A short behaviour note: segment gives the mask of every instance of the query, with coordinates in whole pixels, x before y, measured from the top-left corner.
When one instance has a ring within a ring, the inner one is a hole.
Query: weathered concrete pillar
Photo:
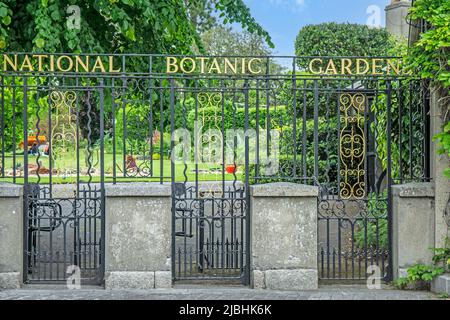
[[[24,251],[23,242],[23,186],[6,183],[0,183],[0,289],[14,289],[20,287],[23,279],[23,255]]]
[[[408,39],[409,29],[410,27],[407,21],[407,15],[409,10],[411,6],[411,1],[407,0],[392,0],[390,5],[386,6],[385,10],[386,14],[386,30],[390,33],[398,37]]]
[[[124,183],[113,185],[106,185],[105,189],[106,199],[106,252],[105,285],[106,289],[131,288],[143,289],[160,288],[168,288],[172,286],[171,259],[171,186],[161,185],[157,183]]]
[[[271,183],[267,184],[250,186],[251,228],[251,249],[252,259],[251,263],[252,283],[253,288],[263,288],[279,290],[302,290],[317,289],[318,285],[317,256],[317,205],[318,187],[310,186],[291,183]]]
[[[401,277],[406,275],[406,270],[409,266],[420,263],[423,264],[431,264],[432,262],[434,242],[434,188],[432,183],[410,183],[406,184],[392,186],[393,196],[393,265],[394,279]]]
[[[434,247],[439,248],[445,247],[446,243],[446,238],[450,236],[449,217],[445,216],[449,206],[450,198],[450,180],[444,174],[444,170],[450,166],[450,158],[445,154],[437,154],[438,147],[437,142],[431,141],[431,175],[433,179],[435,194],[434,227]],[[431,137],[442,131],[444,126],[444,116],[448,109],[448,103],[444,97],[448,94],[445,93],[433,86],[430,89],[430,125]],[[450,274],[448,273],[438,277],[432,281],[431,288],[432,292],[450,294]]]
[[[450,158],[445,154],[437,154],[438,147],[437,142],[431,141],[431,173],[435,188],[435,242],[434,247],[444,247],[446,237],[450,237],[449,225],[447,226],[445,217],[444,217],[450,197],[450,179],[444,175],[444,170],[450,166]],[[435,87],[431,87],[430,106],[430,122],[431,137],[443,131],[444,124],[443,119],[445,113],[448,109],[447,101],[444,98],[444,94]]]

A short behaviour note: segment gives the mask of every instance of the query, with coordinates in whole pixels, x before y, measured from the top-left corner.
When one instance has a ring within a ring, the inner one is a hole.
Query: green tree
[[[135,0],[105,0],[101,1],[91,0],[80,1],[72,0],[36,0],[26,1],[4,0],[0,2],[0,49],[7,51],[84,52],[168,53],[189,54],[194,46],[202,48],[198,31],[216,21],[226,24],[239,23],[244,30],[260,35],[272,47],[270,36],[255,20],[242,0],[159,0],[155,1]],[[80,28],[70,27],[67,22],[75,14],[68,9],[71,4],[80,7]]]
[[[384,29],[370,28],[365,25],[342,23],[341,24],[332,22],[315,25],[307,25],[300,30],[295,41],[295,51],[297,56],[384,56],[392,46],[392,39],[389,33]],[[300,65],[305,67],[306,61],[299,61]]]
[[[201,39],[206,53],[211,55],[226,56],[240,55],[245,56],[268,56],[272,54],[272,50],[266,42],[263,36],[243,30],[239,32],[223,26],[215,26],[201,34]],[[270,58],[269,65],[269,72],[272,74],[277,74],[281,72],[283,68],[277,62]]]

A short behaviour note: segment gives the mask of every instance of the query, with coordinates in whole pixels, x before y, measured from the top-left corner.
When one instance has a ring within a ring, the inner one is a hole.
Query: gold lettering
[[[25,54],[24,59],[20,68],[20,71],[25,71],[24,68],[28,68],[28,71],[33,71],[33,67],[29,58],[27,54],[26,56]]]
[[[241,73],[244,74],[246,73],[246,58],[242,58],[241,65]]]
[[[356,74],[359,75],[367,74],[370,68],[370,66],[367,60],[365,59],[357,59],[356,62]],[[365,70],[363,71],[361,71],[361,63],[364,63],[365,65]]]
[[[323,61],[322,59],[316,58],[314,59],[312,59],[309,64],[309,69],[312,74],[321,74],[323,73],[323,69],[322,67],[321,65],[318,71],[314,71],[314,69],[313,67],[315,62],[320,62],[320,66],[321,64],[322,65]]]
[[[11,60],[7,54],[3,54],[4,63],[3,68],[4,71],[7,71],[8,67],[7,68],[7,64],[15,71],[17,71],[18,63],[17,54],[14,55],[14,62]]]
[[[75,56],[75,68],[76,72],[79,72],[79,66],[81,66],[84,70],[85,72],[89,72],[89,56],[85,56],[85,60],[84,64],[83,61],[80,56]]]
[[[331,74],[337,75],[336,74],[338,73],[334,62],[331,58],[328,63],[327,67],[325,71],[326,74],[329,74],[331,70],[332,72]]]
[[[221,74],[221,72],[219,64],[216,58],[214,58],[210,67],[208,73],[214,73],[211,71],[215,70],[218,74]]]
[[[97,72],[94,70],[99,69],[100,69],[101,72],[104,73],[106,72],[102,61],[100,57],[97,57],[93,67],[92,70],[92,72]]]
[[[72,59],[68,56],[59,56],[57,60],[57,67],[59,71],[66,72],[70,72],[73,67],[73,63]],[[63,59],[67,59],[65,60],[68,61],[68,66],[65,70],[63,67],[62,61]]]
[[[50,55],[50,71],[53,72],[54,72],[54,55]]]
[[[390,59],[388,59],[387,62],[387,74],[391,74],[391,68],[394,72],[394,74],[399,75],[400,73],[400,64],[398,60],[396,66],[393,61]]]
[[[248,69],[250,73],[255,74],[260,74],[262,71],[261,66],[256,70],[255,71],[252,67],[252,63],[256,61],[260,63],[261,63],[261,59],[259,58],[254,58],[250,60],[249,59],[248,65]]]
[[[382,65],[376,63],[384,61],[381,59],[373,59],[372,62],[372,75],[380,75],[384,74],[381,72],[377,72],[378,67],[379,68],[382,68]]]
[[[232,73],[236,74],[237,72],[237,58],[234,59],[234,64],[233,66],[227,57],[224,61],[225,63],[224,73],[228,73],[228,69],[229,67],[232,72]]]
[[[180,68],[182,72],[188,74],[194,72],[196,68],[196,64],[194,59],[189,57],[184,57],[180,62]],[[192,63],[190,71],[185,69],[185,64],[187,60],[188,61]]]
[[[200,73],[205,73],[205,61],[209,58],[204,57],[200,57],[197,59],[199,59],[201,63],[200,67],[201,65],[200,69]]]
[[[350,59],[342,59],[341,62],[341,74],[344,75],[346,74],[351,75],[352,73],[351,67],[352,65],[352,60]]]
[[[43,67],[42,62],[43,64],[43,58],[47,58],[49,56],[40,54],[38,55],[34,55],[32,56],[38,59],[38,71],[41,72],[43,71]]]
[[[177,58],[175,57],[167,57],[166,60],[166,72],[169,73],[177,73],[178,71]],[[171,67],[174,67],[174,69],[171,69]]]
[[[119,69],[114,69],[114,56],[109,56],[109,72],[112,73],[120,72],[121,70],[120,66]]]

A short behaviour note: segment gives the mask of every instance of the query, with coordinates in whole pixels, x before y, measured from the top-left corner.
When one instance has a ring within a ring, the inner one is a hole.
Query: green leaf
[[[134,27],[130,27],[126,32],[125,34],[127,38],[131,40],[132,41],[136,41],[135,32],[135,31]]]
[[[37,38],[35,42],[37,47],[39,48],[43,48],[45,45],[45,41],[41,38]]]
[[[11,22],[11,18],[10,16],[7,16],[3,17],[2,21],[4,25],[8,26]]]

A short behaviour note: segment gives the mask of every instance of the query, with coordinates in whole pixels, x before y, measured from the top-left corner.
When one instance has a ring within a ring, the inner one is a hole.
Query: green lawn
[[[161,181],[161,176],[163,181],[167,182],[171,181],[171,161],[167,159],[162,160],[158,159],[153,159],[153,167],[150,166],[150,161],[146,161],[137,159],[135,164],[140,168],[144,168],[137,172],[128,173],[125,177],[123,171],[123,154],[117,154],[115,159],[116,169],[116,177],[117,181],[129,182],[136,181]],[[76,153],[71,156],[68,153],[66,156],[55,160],[53,166],[52,183],[76,183],[77,165]],[[100,165],[98,153],[95,151],[91,159],[93,172],[91,172],[91,179],[87,173],[88,166],[86,160],[87,156],[83,153],[79,153],[80,180],[84,182],[100,182]],[[205,181],[209,181],[222,180],[221,165],[212,164],[198,164],[199,171],[198,180]],[[184,164],[175,164],[175,181],[184,181],[186,176],[188,181],[195,181],[195,164],[188,164],[186,168]],[[105,182],[113,182],[113,173],[114,161],[113,154],[108,153],[104,155]],[[0,181],[7,182],[13,182],[12,174],[13,172],[13,158],[12,153],[5,153],[5,178],[0,178]],[[28,161],[29,165],[35,165],[39,161],[41,166],[48,169],[50,165],[48,156],[40,156],[28,155]],[[23,168],[24,159],[22,154],[16,154],[16,167]],[[49,174],[40,174],[40,178],[39,182],[44,184],[49,182]],[[29,182],[38,182],[38,175],[29,171]],[[21,178],[16,171],[16,183],[23,183],[23,171]],[[241,179],[243,167],[240,167],[236,174],[238,180]],[[225,180],[233,180],[234,176],[225,172]],[[161,171],[161,161],[163,170]]]

